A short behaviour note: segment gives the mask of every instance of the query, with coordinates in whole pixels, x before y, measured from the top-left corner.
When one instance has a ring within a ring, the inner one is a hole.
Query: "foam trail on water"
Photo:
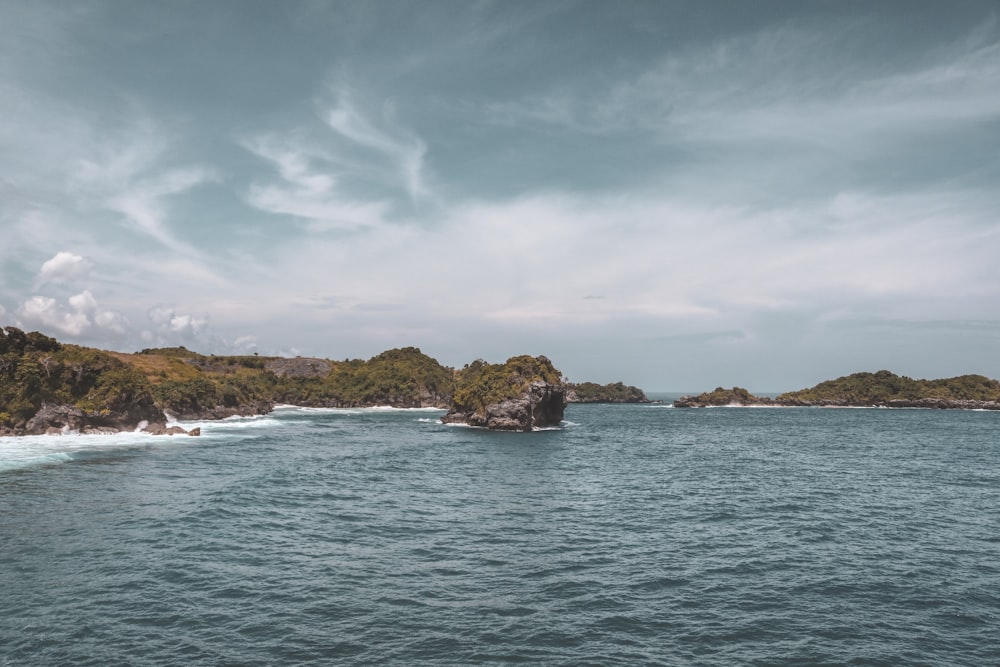
[[[58,435],[49,435],[6,437],[0,437],[0,472],[28,468],[40,465],[58,464],[73,461],[80,453],[97,452],[148,446],[156,442],[168,443],[181,436],[154,436],[148,433],[130,432],[96,435],[83,435],[72,431]]]

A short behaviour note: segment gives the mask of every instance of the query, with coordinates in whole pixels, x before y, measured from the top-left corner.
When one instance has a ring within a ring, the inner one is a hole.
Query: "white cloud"
[[[232,347],[242,351],[251,351],[257,347],[257,337],[252,335],[243,335],[245,336],[240,336],[234,339],[231,344]]]
[[[178,341],[188,342],[193,341],[208,342],[208,318],[203,316],[196,316],[189,314],[178,314],[173,306],[163,305],[158,305],[149,309],[147,313],[149,320],[154,327],[150,330],[143,331],[141,337],[145,342],[160,344],[174,344]]]
[[[78,337],[89,331],[92,323],[86,314],[75,309],[67,309],[59,305],[54,298],[35,295],[23,302],[16,314],[32,327],[36,327],[46,330],[53,330],[61,334],[72,337]]]
[[[44,331],[53,331],[61,335],[76,339],[83,337],[96,337],[126,334],[128,325],[127,320],[121,313],[101,308],[91,292],[85,291],[68,298],[65,305],[50,296],[35,295],[25,300],[16,311],[16,315],[20,318],[22,326],[36,327]]]
[[[80,279],[86,276],[92,268],[91,263],[83,257],[66,251],[60,251],[55,256],[43,263],[39,275],[40,283],[57,282],[67,282]]]
[[[96,311],[97,307],[97,303],[91,292],[85,291],[81,293],[73,296],[68,299],[69,305],[78,312],[90,313]]]

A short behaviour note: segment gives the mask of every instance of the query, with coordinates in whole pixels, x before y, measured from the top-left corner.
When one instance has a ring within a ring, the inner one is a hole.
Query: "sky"
[[[1000,378],[1000,9],[993,0],[938,2],[632,0],[579,2],[557,0],[289,1],[0,1],[0,324],[45,332],[61,340],[122,351],[179,344],[204,353],[368,358],[386,349],[411,345],[455,368],[478,358],[496,362],[518,354],[545,354],[570,380],[631,383],[650,391],[698,391],[736,384],[760,392],[798,389],[853,372],[884,369],[921,379],[977,373]]]

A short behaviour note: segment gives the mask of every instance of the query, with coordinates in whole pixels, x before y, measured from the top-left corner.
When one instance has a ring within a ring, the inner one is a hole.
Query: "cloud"
[[[257,209],[271,213],[296,217],[308,222],[308,228],[314,231],[325,231],[333,229],[356,229],[381,225],[390,206],[385,201],[365,201],[348,197],[341,189],[335,176],[318,170],[314,165],[316,158],[309,152],[275,137],[263,137],[244,144],[247,149],[276,166],[283,183],[266,185],[256,184],[250,187],[246,196],[247,203]]]
[[[357,145],[368,149],[388,161],[392,170],[396,172],[409,195],[414,201],[428,195],[424,174],[427,146],[421,138],[397,125],[395,118],[395,105],[388,100],[383,104],[380,116],[362,112],[356,102],[356,94],[345,85],[336,85],[334,89],[335,102],[325,115],[326,124],[343,138]]]
[[[427,183],[426,162],[427,145],[420,137],[398,123],[395,105],[388,99],[376,110],[359,102],[359,92],[343,83],[331,86],[332,101],[322,103],[323,128],[300,128],[262,133],[241,142],[244,148],[273,165],[282,180],[278,183],[255,183],[246,192],[246,202],[255,208],[271,213],[290,216],[305,220],[310,231],[357,230],[386,224],[391,216],[400,212],[413,213],[413,209],[436,199]]]
[[[166,198],[182,193],[196,186],[213,181],[215,177],[213,171],[200,167],[191,167],[171,170],[157,176],[126,185],[109,194],[104,201],[104,206],[110,210],[119,212],[137,228],[170,249],[183,253],[197,253],[193,246],[176,238],[167,225]]]
[[[66,305],[58,302],[55,298],[38,295],[33,296],[21,303],[16,313],[24,325],[50,331],[75,339],[87,336],[105,336],[126,333],[127,321],[120,313],[100,308],[96,300],[88,290],[68,298]]]
[[[173,306],[160,305],[149,308],[147,315],[154,328],[142,332],[141,336],[144,342],[162,344],[179,340],[183,341],[206,340],[208,322],[208,318],[191,315],[191,314],[178,314]]]
[[[88,260],[81,256],[65,251],[60,251],[55,256],[43,263],[38,277],[40,283],[59,282],[70,282],[84,277],[90,272],[92,265]]]

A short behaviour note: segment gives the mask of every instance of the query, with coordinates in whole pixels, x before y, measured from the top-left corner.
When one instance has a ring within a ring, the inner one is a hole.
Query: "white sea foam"
[[[147,433],[133,432],[124,432],[112,434],[92,434],[84,435],[74,432],[68,432],[58,435],[51,435],[0,437],[0,471],[16,470],[40,465],[64,463],[72,460],[81,453],[107,451],[147,446],[158,443],[167,444],[184,436],[156,436]]]
[[[280,420],[270,415],[263,415],[241,416],[236,415],[221,420],[206,420],[176,421],[171,423],[189,431],[194,428],[200,428],[203,436],[228,430],[272,427],[279,424]]]
[[[406,408],[391,406],[379,406],[348,408],[324,407],[315,407],[299,406],[287,404],[283,404],[274,406],[274,412],[295,412],[325,414],[356,414],[390,412],[444,412],[444,409],[431,407],[410,408]]]

